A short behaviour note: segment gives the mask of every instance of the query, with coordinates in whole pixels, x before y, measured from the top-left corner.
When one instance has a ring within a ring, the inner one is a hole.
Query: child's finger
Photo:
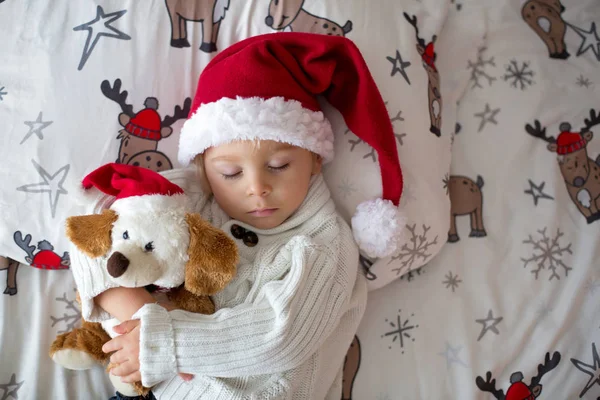
[[[123,377],[121,378],[127,377],[134,373],[139,372],[139,369],[133,365],[133,363],[126,361],[111,369],[110,371],[111,375]]]
[[[123,322],[120,324],[113,327],[113,331],[118,334],[124,334],[128,333],[132,330],[137,326],[139,325],[140,321],[138,320],[130,320]]]
[[[121,337],[117,337],[107,342],[102,346],[102,350],[104,353],[108,353],[120,350],[122,349],[122,339]]]
[[[185,373],[179,373],[179,376],[185,381],[191,381],[189,380],[193,379],[194,375]]]
[[[138,371],[136,371],[136,372],[129,375],[121,378],[121,381],[125,383],[132,383],[136,382],[141,381],[141,373]]]
[[[125,355],[123,351],[118,351],[114,353],[113,353],[110,358],[110,362],[114,364],[120,364],[129,360],[129,358]]]

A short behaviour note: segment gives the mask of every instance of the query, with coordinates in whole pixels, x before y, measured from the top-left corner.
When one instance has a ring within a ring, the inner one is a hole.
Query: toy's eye
[[[145,251],[150,252],[151,252],[155,249],[154,248],[153,242],[150,242],[145,245]]]
[[[126,230],[123,234],[123,239],[128,240],[129,238],[128,230],[127,232]]]

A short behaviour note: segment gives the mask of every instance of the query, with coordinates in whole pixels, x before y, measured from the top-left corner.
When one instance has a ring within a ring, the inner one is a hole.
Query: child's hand
[[[111,369],[110,373],[116,376],[120,376],[122,381],[126,383],[132,383],[137,381],[141,381],[141,377],[139,359],[139,354],[140,320],[129,320],[113,327],[114,332],[121,335],[116,337],[105,344],[102,349],[104,353],[116,352],[109,358],[112,363],[118,364],[118,367]],[[192,379],[194,375],[183,373],[178,374],[183,380],[188,381]]]
[[[120,335],[105,343],[102,349],[104,353],[116,352],[109,357],[111,362],[119,365],[111,370],[110,373],[116,376],[120,376],[122,381],[126,383],[133,383],[141,380],[139,357],[140,324],[140,320],[128,320],[114,327],[113,330]]]

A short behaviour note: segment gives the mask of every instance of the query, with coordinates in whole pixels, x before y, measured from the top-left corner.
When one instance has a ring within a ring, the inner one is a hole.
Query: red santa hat
[[[183,190],[158,173],[142,167],[113,163],[108,163],[91,172],[83,179],[82,185],[85,192],[93,188],[116,198],[110,207],[118,212],[139,213],[144,213],[154,208],[168,206],[186,206],[187,201]]]
[[[586,141],[580,133],[574,132],[570,132],[571,126],[567,123],[563,123],[558,127],[561,131],[556,141],[557,147],[556,154],[563,155],[568,154],[574,152],[583,148],[586,146]]]
[[[397,207],[404,187],[393,128],[383,99],[358,48],[348,38],[297,32],[282,32],[255,36],[232,45],[213,58],[201,74],[189,116],[181,131],[178,159],[182,165],[188,165],[194,157],[211,147],[239,140],[272,140],[287,143],[307,149],[323,157],[324,163],[330,162],[334,156],[333,135],[330,122],[324,117],[316,97],[320,94],[341,113],[350,130],[378,152],[383,191],[382,198],[368,201],[359,205],[352,221],[354,236],[360,248],[370,257],[382,257],[395,252],[404,224]]]

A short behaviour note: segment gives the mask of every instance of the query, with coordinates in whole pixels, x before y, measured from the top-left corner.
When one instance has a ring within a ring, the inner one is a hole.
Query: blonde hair
[[[204,166],[204,161],[203,154],[199,154],[194,157],[193,162],[195,164],[197,173],[199,180],[200,185],[204,193],[208,195],[212,194],[212,190],[209,183]]]

